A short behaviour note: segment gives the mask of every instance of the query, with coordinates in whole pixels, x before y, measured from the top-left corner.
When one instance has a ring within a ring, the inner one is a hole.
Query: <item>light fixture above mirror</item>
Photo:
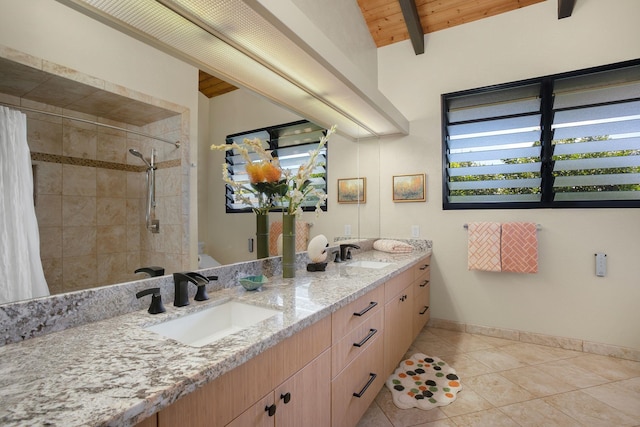
[[[408,132],[409,122],[370,81],[347,78],[336,67],[325,60],[306,43],[291,40],[270,21],[274,16],[254,1],[246,3],[241,0],[225,1],[158,1],[144,0],[133,2],[122,0],[103,2],[95,0],[57,0],[84,13],[188,62],[206,72],[233,84],[253,91],[320,125],[327,127],[336,124],[341,134],[355,139]]]

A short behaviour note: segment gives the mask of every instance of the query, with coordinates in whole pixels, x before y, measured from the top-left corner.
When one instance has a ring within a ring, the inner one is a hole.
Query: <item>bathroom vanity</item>
[[[153,315],[141,310],[0,347],[0,424],[4,426],[42,425],[63,426],[97,425],[184,426],[303,425],[302,420],[314,419],[314,426],[338,426],[355,425],[429,318],[429,266],[431,251],[427,250],[402,255],[372,251],[362,252],[346,263],[330,263],[325,272],[310,273],[299,269],[295,279],[272,278],[258,291],[245,291],[240,285],[210,292],[208,301],[190,301],[189,306],[176,308],[165,298],[166,313]],[[252,326],[200,347],[183,344],[144,328],[233,300],[275,310],[276,314]],[[215,274],[215,268],[204,273]]]

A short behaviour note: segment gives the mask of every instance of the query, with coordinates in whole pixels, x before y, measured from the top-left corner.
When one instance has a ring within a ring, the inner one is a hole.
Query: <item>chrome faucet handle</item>
[[[163,304],[160,292],[160,288],[150,288],[136,293],[136,298],[140,298],[147,295],[151,294],[152,296],[151,303],[148,312],[151,314],[157,314],[162,313],[166,311]]]

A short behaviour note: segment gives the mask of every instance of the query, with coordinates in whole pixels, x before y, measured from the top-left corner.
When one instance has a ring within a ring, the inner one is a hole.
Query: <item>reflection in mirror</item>
[[[251,252],[250,239],[255,239],[256,222],[254,213],[226,213],[225,208],[225,188],[221,173],[225,159],[224,152],[207,150],[211,144],[225,144],[225,136],[304,119],[291,112],[247,91],[240,89],[209,99],[201,98],[200,109],[208,109],[209,139],[206,144],[200,141],[198,212],[198,240],[203,243],[205,253],[220,263],[225,264],[256,259],[255,249]],[[327,172],[327,211],[317,215],[313,212],[304,212],[300,221],[310,224],[309,239],[323,233],[331,243],[338,238],[349,237],[353,238],[377,236],[379,227],[377,211],[378,206],[377,187],[378,166],[377,157],[378,150],[376,141],[366,141],[363,148],[360,141],[344,137],[338,133],[331,136],[328,145]],[[342,204],[337,201],[337,179],[361,177],[361,162],[366,166],[362,169],[371,175],[371,180],[367,179],[367,206],[363,205],[363,209],[357,204]],[[271,212],[269,221],[273,223],[281,220],[281,212]],[[363,230],[360,215],[366,215],[368,223]],[[361,149],[365,157],[363,162],[359,161]]]
[[[168,274],[176,271],[197,269],[195,259],[189,256],[189,233],[182,207],[189,206],[184,161],[198,168],[198,234],[192,236],[201,242],[200,251],[223,264],[255,259],[255,253],[249,252],[248,240],[255,237],[255,221],[251,214],[225,215],[221,168],[224,154],[208,149],[212,143],[223,143],[226,135],[279,123],[305,119],[242,88],[210,100],[200,94],[198,118],[198,152],[188,157],[188,143],[179,148],[139,134],[143,133],[171,141],[188,140],[190,115],[184,108],[142,95],[131,88],[119,90],[127,97],[81,83],[90,77],[75,72],[73,79],[47,73],[0,57],[0,102],[82,118],[85,122],[32,112],[27,113],[27,135],[35,171],[36,212],[40,235],[40,254],[50,292],[55,294],[142,279],[147,274],[134,272],[141,267],[162,266]],[[379,228],[378,161],[377,139],[355,140],[336,134],[331,137],[328,162],[328,210],[317,217],[313,212],[305,212],[302,220],[311,224],[310,238],[323,233],[329,240],[377,236]],[[155,159],[155,216],[150,219],[159,221],[159,234],[147,230],[145,215],[147,207],[146,164],[129,152],[136,149],[149,164],[153,148],[157,153]],[[337,199],[337,179],[367,177],[366,204],[338,204]],[[278,220],[278,213],[272,213],[272,220]],[[91,122],[109,125],[104,127]]]
[[[188,267],[187,247],[183,238],[181,151],[174,143],[166,145],[165,141],[179,141],[183,135],[181,113],[164,107],[162,102],[146,98],[142,103],[136,91],[129,91],[130,98],[81,83],[81,76],[75,75],[76,81],[52,74],[0,57],[0,103],[25,112],[27,141],[34,170],[33,181],[35,207],[40,244],[39,252],[50,294],[55,294],[140,279],[149,276],[134,272],[141,267],[158,266],[174,271]],[[152,233],[146,223],[145,213],[149,213],[149,225],[157,224],[158,233]]]

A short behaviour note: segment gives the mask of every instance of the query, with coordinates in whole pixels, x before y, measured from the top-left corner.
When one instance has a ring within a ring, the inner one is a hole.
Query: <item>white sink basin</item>
[[[235,301],[230,301],[222,304],[155,325],[143,328],[193,347],[201,347],[232,334],[252,326],[281,312],[277,310],[260,307]]]
[[[359,260],[361,261],[355,261],[347,264],[347,266],[352,267],[368,268],[373,269],[380,269],[388,266],[392,264],[390,263],[375,261]]]

